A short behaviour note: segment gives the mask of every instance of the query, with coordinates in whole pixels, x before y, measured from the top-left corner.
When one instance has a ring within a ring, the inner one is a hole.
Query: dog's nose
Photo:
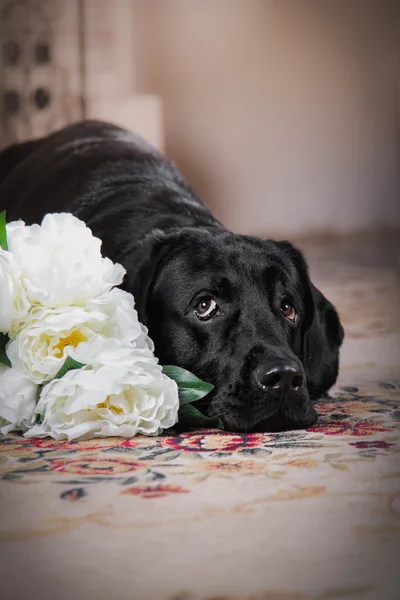
[[[298,391],[304,384],[304,376],[298,365],[293,362],[279,362],[279,363],[261,366],[256,371],[256,376],[259,384],[266,390],[285,391]]]

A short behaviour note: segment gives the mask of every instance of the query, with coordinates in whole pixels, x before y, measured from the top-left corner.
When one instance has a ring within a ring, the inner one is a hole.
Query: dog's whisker
[[[207,419],[216,417],[222,419],[222,414],[221,416],[220,410],[215,409],[208,414],[206,416],[205,414],[203,419],[200,423],[200,425]]]

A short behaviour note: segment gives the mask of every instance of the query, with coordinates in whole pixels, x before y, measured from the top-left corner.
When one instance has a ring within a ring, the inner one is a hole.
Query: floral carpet
[[[329,397],[318,402],[319,423],[309,430],[269,434],[235,434],[210,430],[155,438],[109,439],[74,443],[26,439],[11,435],[0,438],[0,550],[1,596],[6,600],[32,599],[163,600],[396,600],[400,597],[400,285],[397,240],[375,238],[326,243],[305,243],[314,280],[339,309],[346,331],[340,379]]]

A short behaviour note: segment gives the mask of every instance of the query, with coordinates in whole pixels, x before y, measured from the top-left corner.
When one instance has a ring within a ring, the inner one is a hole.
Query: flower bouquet
[[[4,211],[0,216],[0,430],[3,434],[16,430],[28,437],[52,437],[57,440],[112,436],[132,437],[138,433],[155,436],[178,423],[180,428],[197,427],[223,427],[220,419],[208,419],[192,403],[206,395],[213,387],[183,369],[173,366],[160,367],[154,353],[154,347],[146,328],[139,322],[132,295],[118,288],[126,274],[124,268],[101,255],[101,242],[82,221],[69,214],[48,214],[40,225],[27,226],[22,220],[6,224]]]

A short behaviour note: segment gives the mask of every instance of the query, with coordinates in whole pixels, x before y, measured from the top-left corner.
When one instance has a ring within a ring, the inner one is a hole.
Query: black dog
[[[207,404],[207,413],[221,417],[227,429],[241,431],[267,431],[307,427],[316,422],[317,417],[311,401],[329,389],[337,379],[339,350],[343,337],[343,330],[334,307],[310,282],[305,261],[300,252],[287,242],[266,241],[229,232],[196,197],[171,163],[150,146],[134,135],[114,126],[98,122],[86,122],[70,126],[46,138],[9,147],[0,154],[0,209],[6,209],[8,220],[22,219],[29,223],[40,222],[47,212],[71,212],[86,222],[96,236],[102,239],[104,254],[127,268],[125,288],[134,294],[140,320],[147,325],[161,363],[182,366],[216,386]]]

